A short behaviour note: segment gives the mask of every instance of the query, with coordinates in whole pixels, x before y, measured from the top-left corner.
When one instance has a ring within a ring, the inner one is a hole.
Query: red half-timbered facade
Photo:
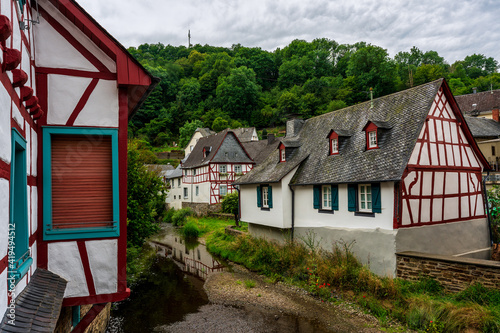
[[[432,224],[462,221],[486,217],[482,183],[482,171],[485,166],[482,155],[477,153],[477,148],[464,120],[451,95],[445,93],[444,89],[440,89],[436,95],[414,148],[401,182],[401,219],[395,222],[395,228],[402,228]]]
[[[45,306],[53,301],[56,307],[77,308],[81,305],[112,302],[125,299],[131,293],[126,284],[127,166],[127,126],[129,117],[136,111],[157,82],[128,52],[73,0],[40,0],[36,1],[9,0],[0,2],[0,167],[0,229],[3,236],[0,244],[0,288],[0,311],[3,315],[11,299],[21,309],[24,302],[17,304],[17,296],[26,290],[40,293],[37,283],[39,279],[50,278],[42,283],[51,290],[51,283],[64,283],[59,296],[54,293],[43,295]],[[102,309],[103,305],[95,305],[80,323],[72,322],[76,331],[83,331]],[[2,331],[9,331],[7,315],[2,323]],[[30,312],[33,318],[41,319],[42,313]],[[17,239],[8,239],[10,226]],[[53,315],[47,323],[49,329],[53,323]]]
[[[200,139],[187,159],[182,165],[183,173],[182,184],[183,182],[183,201],[187,202],[196,203],[219,204],[225,195],[237,190],[231,185],[236,179],[252,170],[255,163],[250,157],[241,143],[234,133],[230,130],[226,130],[219,133],[206,137]]]

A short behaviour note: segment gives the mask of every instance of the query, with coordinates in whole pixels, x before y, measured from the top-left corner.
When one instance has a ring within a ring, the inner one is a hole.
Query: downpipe
[[[295,240],[294,239],[294,227],[295,213],[294,215],[295,209],[295,192],[291,184],[288,184],[289,187],[292,193],[292,197],[291,212],[291,241]]]
[[[487,193],[486,188],[486,181],[489,177],[490,173],[490,171],[487,171],[487,176],[483,178],[483,182],[482,180],[483,186],[483,193],[485,198],[486,214],[487,212],[488,226],[491,246],[493,246],[494,243],[493,240],[492,230],[490,213],[489,208],[489,202]]]

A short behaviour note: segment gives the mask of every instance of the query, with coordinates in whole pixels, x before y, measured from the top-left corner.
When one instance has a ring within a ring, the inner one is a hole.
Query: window
[[[272,189],[272,187],[268,185],[262,185],[257,187],[257,206],[261,208],[262,209],[268,209],[273,208]]]
[[[26,149],[26,142],[22,136],[16,130],[12,130],[12,148],[10,191],[10,208],[8,241],[14,246],[9,245],[8,254],[9,277],[15,277],[16,284],[28,271],[33,261],[30,255],[29,246],[28,208],[27,193],[27,172]]]
[[[196,196],[199,196],[199,186],[196,186],[195,189]]]
[[[193,176],[196,176],[196,169],[193,169]]]
[[[492,156],[495,156],[496,151],[495,150],[495,146],[492,146],[491,148],[492,152]]]
[[[280,160],[281,162],[285,162],[286,160],[286,153],[285,149],[281,149],[280,152]]]
[[[192,152],[194,147],[192,144],[190,147],[190,151]]]
[[[313,208],[316,209],[328,211],[332,212],[334,210],[338,210],[338,185],[317,185],[313,187]]]
[[[43,179],[44,187],[43,191],[44,207],[44,239],[49,240],[79,239],[86,238],[119,237],[118,133],[117,129],[80,128],[76,127],[45,127],[43,131]]]
[[[375,131],[372,131],[368,132],[368,148],[377,148],[377,132]]]
[[[348,211],[355,212],[364,213],[368,213],[373,214],[370,216],[374,216],[373,212],[374,213],[381,213],[381,192],[380,183],[373,183],[369,184],[348,184]]]
[[[188,171],[186,168],[184,171],[184,175],[187,176],[188,175]]]
[[[331,139],[331,152],[332,156],[333,154],[337,154],[339,153],[338,146],[338,138],[333,138],[335,139]]]
[[[227,195],[227,185],[220,185],[220,190],[219,192],[221,193],[219,193],[221,197],[223,197]]]
[[[219,173],[226,173],[227,171],[227,166],[225,165],[219,165]]]
[[[372,210],[372,200],[371,185],[367,185],[363,184],[364,185],[359,185],[359,211],[366,211],[371,212]]]
[[[234,168],[234,172],[238,174],[238,173],[242,173],[242,166],[240,165],[235,165]]]
[[[187,199],[188,197],[188,188],[186,187],[183,188],[184,199]]]
[[[174,195],[174,201],[176,199],[176,195]]]
[[[178,187],[181,187],[181,180],[182,179],[178,178],[178,182],[176,183],[178,183]]]
[[[331,188],[331,186],[322,186],[322,208],[325,209],[331,209],[332,205]]]

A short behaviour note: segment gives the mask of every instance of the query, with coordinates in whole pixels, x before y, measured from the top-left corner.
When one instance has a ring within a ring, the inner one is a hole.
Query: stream
[[[203,288],[204,281],[210,273],[228,270],[225,266],[210,255],[206,249],[205,245],[197,242],[187,242],[175,233],[175,228],[168,226],[162,235],[149,243],[158,252],[153,264],[145,274],[145,278],[132,287],[131,295],[127,300],[113,304],[110,321],[106,333],[177,332],[319,332],[323,332],[307,321],[295,316],[281,316],[279,322],[264,309],[255,308],[240,309],[209,304],[208,298]],[[230,322],[229,326],[224,326],[224,322]]]

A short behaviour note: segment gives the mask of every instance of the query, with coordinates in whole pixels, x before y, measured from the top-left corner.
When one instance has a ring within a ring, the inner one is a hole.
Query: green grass
[[[228,226],[235,225],[234,220],[227,220],[210,217],[200,217],[202,218],[192,216],[187,218],[187,223],[191,222],[196,224],[200,232],[199,235],[201,237],[207,235],[216,231],[222,231]],[[241,227],[236,229],[246,232],[248,231],[248,224],[244,222],[240,222]]]
[[[337,302],[332,296],[332,291],[346,299],[357,302],[363,309],[377,317],[382,325],[386,324],[390,318],[397,319],[413,329],[428,332],[458,332],[469,330],[480,332],[500,332],[500,291],[488,289],[478,283],[459,293],[455,294],[447,293],[437,281],[426,277],[414,282],[388,278],[382,278],[375,275],[359,263],[350,250],[351,244],[337,243],[332,252],[325,252],[317,249],[313,238],[306,238],[306,242],[288,241],[281,244],[246,235],[237,237],[225,234],[222,229],[216,230],[206,237],[207,249],[213,254],[228,260],[241,264],[250,269],[266,276],[268,281],[283,281],[300,286],[321,299]]]

